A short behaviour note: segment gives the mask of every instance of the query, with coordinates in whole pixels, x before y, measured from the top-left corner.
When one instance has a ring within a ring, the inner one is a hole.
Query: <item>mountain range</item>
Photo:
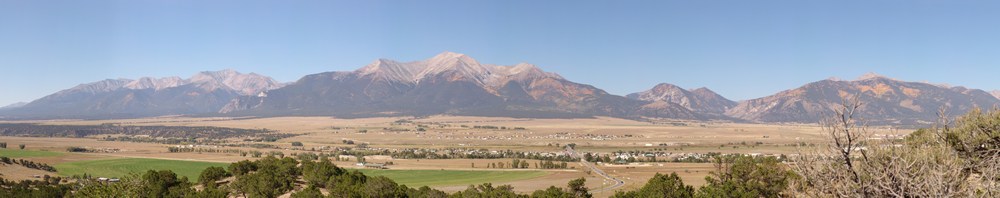
[[[268,77],[252,73],[245,74],[230,70],[198,73],[187,79],[178,77],[126,79],[111,79],[84,84],[49,95],[29,103],[0,108],[0,119],[78,118],[115,118],[177,115],[200,116],[323,116],[350,117],[452,115],[546,118],[577,118],[597,116],[608,116],[635,119],[723,120],[773,123],[777,122],[814,123],[826,115],[846,97],[857,96],[865,102],[861,116],[872,124],[919,125],[934,121],[939,108],[944,107],[955,116],[977,107],[990,107],[1000,104],[1000,91],[987,92],[982,90],[897,80],[872,74],[856,80],[823,80],[765,97],[738,102],[727,99],[707,88],[687,89],[663,82],[648,90],[623,96],[614,95],[590,85],[573,82],[555,73],[544,71],[532,64],[498,65],[480,63],[465,54],[445,52],[425,60],[407,62],[379,59],[354,71],[327,72],[308,75],[292,83],[280,83]]]
[[[650,102],[647,106],[666,105],[674,106],[678,105],[693,112],[705,115],[721,116],[729,109],[737,105],[738,103],[725,98],[709,89],[704,87],[691,90],[687,90],[672,84],[665,83],[661,83],[646,91],[626,95],[627,98],[643,101]]]
[[[195,115],[216,112],[235,97],[242,95],[255,94],[282,87],[284,84],[277,82],[269,77],[253,73],[245,74],[232,70],[201,72],[187,79],[176,77],[155,78],[145,77],[136,80],[128,79],[109,79],[83,84],[52,94],[17,107],[0,110],[0,116],[11,118],[31,119],[72,118],[120,118],[177,115]]]
[[[383,59],[377,60],[355,71],[322,73],[309,75],[283,88],[270,91],[263,95],[240,96],[218,113],[238,115],[299,115],[306,116],[329,115],[341,117],[352,117],[449,114],[458,115],[569,118],[599,116],[633,117],[637,110],[648,103],[610,94],[592,86],[569,81],[557,74],[543,71],[534,65],[524,63],[507,66],[483,64],[464,54],[446,52],[426,60],[410,62],[400,62]],[[656,107],[658,111],[643,115],[663,115],[680,118],[693,119],[698,118],[695,113],[675,105]]]
[[[832,80],[824,80],[807,84],[799,88],[783,91],[773,95],[741,102],[735,107],[725,113],[729,116],[745,120],[761,122],[797,122],[801,123],[816,122],[830,114],[831,108],[840,105],[846,98],[857,97],[864,103],[859,115],[871,124],[924,125],[934,122],[942,108],[951,116],[960,115],[974,108],[991,108],[1000,103],[999,99],[982,90],[959,87],[951,87],[918,82],[907,82],[873,74],[868,74],[854,81]]]

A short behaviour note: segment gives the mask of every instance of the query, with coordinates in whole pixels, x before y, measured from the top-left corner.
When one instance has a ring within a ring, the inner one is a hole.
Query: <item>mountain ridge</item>
[[[113,118],[195,114],[213,112],[238,95],[260,93],[266,90],[277,88],[283,85],[268,77],[252,73],[245,74],[228,69],[220,71],[210,71],[200,72],[187,79],[176,77],[165,77],[161,78],[143,77],[135,80],[129,79],[107,79],[78,85],[43,97],[16,108],[4,109],[0,114],[5,117],[40,118]]]
[[[1,107],[0,108],[1,109],[6,109],[17,108],[23,106],[27,104],[27,102],[14,102],[16,103],[9,104],[5,106]]]
[[[355,71],[329,72],[308,75],[283,88],[268,91],[265,96],[241,96],[218,112],[222,114],[251,115],[271,113],[285,115],[332,115],[344,117],[386,115],[420,115],[443,114],[489,116],[540,117],[559,117],[572,118],[598,115],[624,117],[637,117],[634,113],[647,103],[613,95],[595,87],[566,80],[557,74],[543,71],[535,65],[524,63],[504,66],[480,63],[467,55],[450,52],[444,52],[428,59],[409,62],[379,59]],[[696,114],[683,109],[671,108],[667,105],[645,114],[675,118],[696,119]]]
[[[725,120],[729,121],[771,123],[816,123],[847,97],[857,95],[867,103],[860,115],[877,124],[908,125],[925,125],[935,121],[938,108],[945,107],[954,115],[975,108],[988,108],[1000,103],[1000,90],[989,92],[957,86],[904,81],[868,72],[855,80],[829,79],[813,82],[767,96],[735,102],[707,88],[686,89],[669,83],[660,83],[647,90],[622,96],[611,94],[594,86],[571,81],[554,72],[548,72],[533,64],[498,65],[481,63],[468,55],[451,52],[443,52],[427,59],[404,62],[382,58],[350,71],[332,71],[306,75],[294,82],[282,83],[255,73],[244,74],[231,69],[199,72],[187,78],[173,77],[126,79],[107,79],[78,85],[49,95],[18,107],[0,108],[0,118],[105,118],[162,116],[168,115],[209,116],[325,116],[346,117],[450,115],[547,118],[576,118],[607,116],[635,119]]]
[[[716,115],[721,115],[730,108],[734,107],[737,103],[726,98],[705,87],[688,90],[672,84],[666,83],[661,83],[648,90],[626,95],[627,98],[650,102],[667,102],[677,104],[694,112]]]
[[[794,89],[787,90],[768,96],[744,101],[735,107],[726,112],[727,116],[757,122],[781,122],[816,123],[831,112],[833,108],[847,98],[858,97],[864,104],[859,115],[874,124],[911,125],[926,125],[936,121],[938,110],[942,107],[948,108],[949,116],[956,116],[975,108],[987,108],[1000,104],[1000,100],[981,90],[961,87],[946,87],[927,83],[903,81],[881,76],[875,76],[851,81],[831,80],[816,81]]]

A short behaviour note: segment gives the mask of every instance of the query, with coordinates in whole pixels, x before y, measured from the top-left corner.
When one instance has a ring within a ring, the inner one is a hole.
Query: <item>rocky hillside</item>
[[[737,105],[737,103],[727,99],[707,88],[700,88],[691,90],[687,90],[672,84],[665,83],[661,83],[648,90],[627,95],[628,98],[638,100],[656,103],[671,103],[679,105],[691,111],[705,114],[722,115],[729,109]]]
[[[727,111],[726,115],[747,120],[761,122],[786,122],[815,123],[824,117],[830,115],[831,109],[839,105],[846,98],[857,95],[864,103],[860,116],[872,124],[921,125],[929,124],[936,120],[939,109],[943,107],[953,116],[969,111],[973,108],[988,107],[998,104],[1000,100],[981,90],[958,87],[949,87],[917,82],[907,82],[874,75],[868,75],[860,79],[851,81],[831,80],[818,81],[795,89],[788,90],[766,97],[744,101],[735,107]]]

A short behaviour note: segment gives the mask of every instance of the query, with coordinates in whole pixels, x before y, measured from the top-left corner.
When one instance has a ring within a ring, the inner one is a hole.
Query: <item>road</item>
[[[599,189],[594,190],[591,192],[603,192],[608,190],[612,190],[616,188],[622,187],[624,185],[624,181],[609,175],[602,170],[598,168],[592,163],[588,162],[585,158],[580,155],[571,147],[567,146],[566,150],[572,157],[576,157],[581,159],[581,164],[588,167],[592,170],[592,173],[596,173],[601,176],[607,179],[615,182],[615,184]]]

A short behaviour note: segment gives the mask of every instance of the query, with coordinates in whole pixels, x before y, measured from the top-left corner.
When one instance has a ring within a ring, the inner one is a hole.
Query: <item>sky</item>
[[[733,100],[753,99],[832,77],[853,79],[870,71],[906,81],[926,81],[989,90],[1000,88],[1000,4],[996,1],[931,0],[789,1],[559,1],[515,0],[493,1],[260,1],[234,0],[192,1],[183,0],[95,1],[0,0],[0,94],[0,105],[32,100],[83,83],[106,79],[175,76],[188,77],[200,71],[229,69],[266,75],[288,83],[310,73],[354,70],[380,58],[408,61],[422,60],[445,51],[467,54],[482,63],[510,65],[526,61],[576,82],[592,85],[620,95],[646,90],[663,81],[687,88],[707,87]]]

